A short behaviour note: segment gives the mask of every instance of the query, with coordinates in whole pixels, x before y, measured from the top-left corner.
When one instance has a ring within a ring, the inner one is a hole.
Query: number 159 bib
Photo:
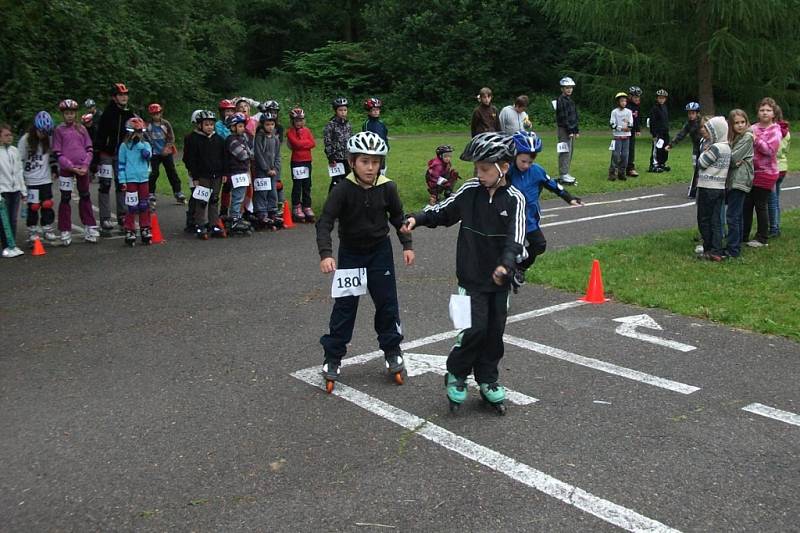
[[[359,296],[367,294],[367,275],[366,268],[358,268],[356,269],[337,269],[334,274],[331,291],[331,297],[336,298],[347,296]]]

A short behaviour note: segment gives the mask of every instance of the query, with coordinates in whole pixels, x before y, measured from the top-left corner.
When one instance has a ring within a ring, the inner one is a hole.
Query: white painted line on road
[[[758,403],[752,403],[742,408],[742,410],[756,414],[796,426],[800,426],[800,415],[790,412],[771,407]]]
[[[795,186],[791,187],[781,187],[781,192],[786,191],[800,189],[800,186]]]
[[[583,206],[586,207],[618,203],[628,202],[654,198],[666,196],[661,192],[660,194],[655,194],[621,199],[605,201],[591,202],[584,203]],[[576,206],[562,206],[560,207],[551,208],[547,209],[543,209],[542,212],[548,212],[558,210],[570,209]]]
[[[664,329],[647,314],[642,314],[613,319],[613,321],[622,323],[614,330],[617,334],[642,341],[662,346],[683,352],[689,352],[695,350],[695,346],[689,345],[636,331],[636,327],[644,327],[659,331]]]
[[[595,216],[555,222],[540,225],[542,228],[588,221],[621,216],[664,210],[682,208],[696,205],[695,202],[686,202],[688,203],[670,205],[644,209],[618,212]]]
[[[651,385],[683,394],[690,394],[700,390],[700,388],[647,374],[642,372],[569,352],[553,347],[504,334],[504,341],[513,345],[569,362]]]
[[[332,393],[372,413],[382,417],[432,442],[505,475],[525,485],[557,499],[627,531],[671,532],[676,530],[627,508],[596,496],[576,486],[566,483],[532,467],[456,434],[430,422],[350,387],[339,382]],[[307,369],[292,373],[293,376],[309,384],[324,390],[325,384],[317,369]]]
[[[508,317],[507,323],[512,323],[533,318],[584,305],[586,302],[575,300],[526,312]],[[415,348],[453,338],[462,330],[454,329],[418,339],[401,344],[401,349],[405,351],[411,350]],[[362,364],[378,357],[384,356],[382,350],[375,351],[352,357],[346,358],[342,360],[342,367],[353,365]]]

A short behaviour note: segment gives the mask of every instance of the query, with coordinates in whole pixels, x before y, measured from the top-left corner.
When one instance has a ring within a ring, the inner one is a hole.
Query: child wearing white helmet
[[[450,226],[461,222],[458,235],[456,267],[460,295],[469,296],[471,326],[461,331],[447,359],[446,389],[452,412],[457,410],[467,397],[466,380],[471,373],[480,386],[481,396],[501,413],[505,413],[505,389],[498,384],[498,364],[504,353],[503,336],[506,323],[510,285],[515,273],[518,256],[523,256],[526,230],[526,202],[522,193],[506,181],[516,153],[514,138],[503,133],[485,132],[472,137],[460,158],[474,163],[477,177],[466,182],[455,195],[408,218],[403,230],[409,232],[419,225],[431,227]]]
[[[403,249],[403,258],[406,265],[412,265],[415,258],[410,234],[402,233],[404,211],[395,183],[379,173],[388,149],[386,143],[374,132],[360,132],[350,137],[347,143],[348,159],[352,172],[330,191],[317,225],[317,245],[321,260],[320,268],[323,273],[335,273],[332,289],[335,302],[331,315],[329,333],[322,336],[320,340],[324,350],[324,362],[322,372],[330,393],[339,376],[339,369],[352,335],[360,295],[369,292],[375,306],[374,323],[380,349],[384,352],[386,367],[399,385],[403,383],[404,363],[400,347],[403,338],[399,313],[392,245],[388,235],[391,225],[395,228]],[[337,220],[339,240],[338,261],[334,260],[331,232]]]
[[[559,176],[558,181],[566,185],[577,185],[577,179],[569,173],[573,156],[574,141],[579,135],[579,120],[576,106],[571,97],[575,86],[574,80],[570,77],[565,77],[560,80],[561,95],[557,98],[555,107],[558,140],[560,147],[558,155]]]

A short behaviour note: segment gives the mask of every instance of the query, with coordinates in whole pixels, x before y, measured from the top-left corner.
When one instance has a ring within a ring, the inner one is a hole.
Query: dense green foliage
[[[53,110],[61,98],[94,98],[103,106],[111,82],[124,81],[131,89],[131,105],[137,110],[156,99],[181,116],[222,96],[243,92],[247,80],[279,80],[286,92],[250,95],[256,98],[278,98],[308,105],[310,97],[327,101],[338,92],[357,99],[379,93],[397,109],[409,110],[415,121],[445,124],[465,123],[480,86],[491,86],[501,107],[518,93],[538,95],[531,110],[541,125],[553,119],[547,103],[557,92],[557,80],[566,73],[578,78],[576,97],[586,116],[606,116],[614,93],[635,82],[647,90],[646,106],[656,85],[668,86],[678,107],[688,98],[752,108],[759,97],[769,93],[779,99],[790,117],[797,115],[800,54],[794,31],[800,21],[800,0],[779,0],[757,3],[747,0],[668,1],[594,0],[459,0],[412,3],[395,0],[351,0],[307,2],[296,0],[187,0],[180,2],[153,0],[145,4],[91,0],[0,0],[4,31],[0,32],[0,119],[20,125],[40,109]]]

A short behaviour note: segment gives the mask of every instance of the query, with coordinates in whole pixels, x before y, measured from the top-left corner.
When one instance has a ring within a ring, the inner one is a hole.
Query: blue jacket
[[[227,137],[231,135],[231,131],[229,129],[222,120],[218,120],[215,124],[215,130],[216,134],[222,138],[224,141]]]
[[[120,145],[118,155],[118,175],[120,184],[131,183],[143,183],[148,181],[150,172],[150,165],[149,161],[152,154],[152,150],[149,143],[142,141],[135,142],[137,143],[124,142]]]
[[[542,166],[534,164],[523,174],[513,162],[508,172],[508,178],[513,186],[524,194],[526,202],[526,234],[539,229],[540,213],[539,200],[542,188],[545,187],[562,198],[569,204],[573,199],[572,195],[548,175]]]

